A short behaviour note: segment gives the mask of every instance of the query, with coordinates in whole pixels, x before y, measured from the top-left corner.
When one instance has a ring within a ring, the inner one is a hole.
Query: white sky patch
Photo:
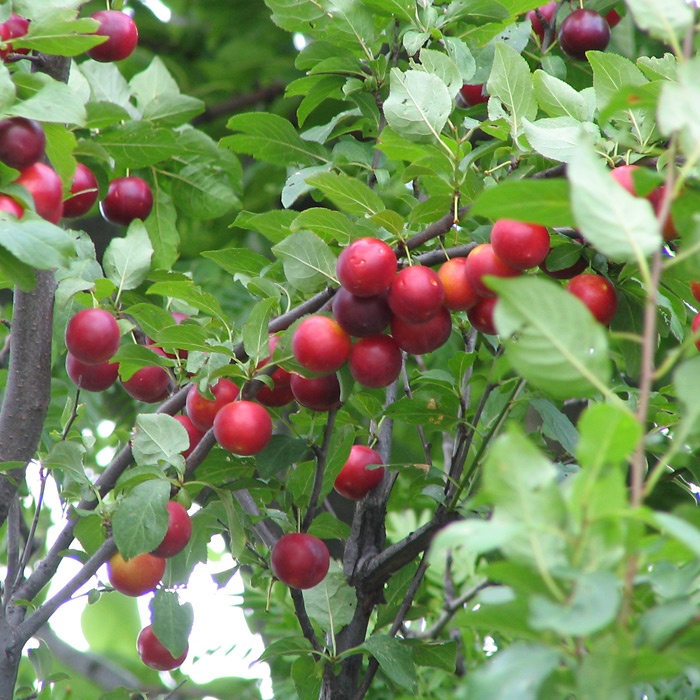
[[[308,42],[306,38],[302,33],[297,32],[293,34],[293,44],[297,51],[301,51],[307,46]]]
[[[172,11],[160,0],[141,0],[142,4],[148,8],[154,15],[157,19],[164,23],[168,23],[172,17]]]

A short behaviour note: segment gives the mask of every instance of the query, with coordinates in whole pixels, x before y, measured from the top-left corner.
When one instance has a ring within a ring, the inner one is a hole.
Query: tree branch
[[[225,116],[255,105],[261,102],[266,103],[271,101],[285,92],[285,84],[276,82],[249,92],[233,96],[229,99],[219,103],[211,105],[207,105],[204,112],[193,119],[192,124],[196,126],[201,124],[210,122],[220,117]]]
[[[70,600],[74,593],[94,576],[99,568],[117,551],[113,539],[109,537],[100,547],[85,563],[74,577],[62,588],[43,604],[36,609],[17,626],[16,634],[18,639],[26,641],[35,634],[63,604]]]
[[[410,585],[395,617],[391,627],[388,633],[390,637],[395,637],[403,624],[407,615],[411,608],[419,587],[423,580],[429,564],[425,552],[421,559],[418,569],[414,575]],[[352,700],[363,700],[370,687],[373,679],[379,667],[379,664],[375,657],[369,661],[368,667],[355,695]]]
[[[335,424],[335,418],[337,414],[337,410],[333,409],[328,414],[323,443],[320,449],[317,449],[316,460],[316,466],[313,485],[308,508],[302,523],[301,531],[306,533],[313,519],[319,511],[319,499],[323,483],[323,479],[327,461],[327,457],[332,437],[332,431]]]
[[[318,640],[310,619],[306,611],[305,604],[302,591],[298,589],[290,588],[290,592],[293,602],[295,610],[295,614],[302,630],[303,635],[311,644],[314,649],[319,652],[323,651],[322,647]]]
[[[120,668],[101,655],[90,652],[79,651],[65,642],[48,626],[44,625],[34,637],[45,641],[54,657],[63,664],[68,666],[108,692],[121,687],[136,688],[141,684],[138,678],[124,669]]]
[[[381,586],[394,573],[414,560],[427,549],[436,532],[450,522],[457,520],[462,518],[456,512],[438,509],[432,520],[411,533],[402,540],[386,548],[369,560],[365,560],[364,566],[358,573],[363,586],[372,587]]]

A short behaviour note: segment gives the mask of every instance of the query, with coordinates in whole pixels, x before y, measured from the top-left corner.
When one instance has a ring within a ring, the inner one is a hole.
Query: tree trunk
[[[26,465],[36,454],[50,400],[51,378],[51,358],[55,283],[54,271],[38,270],[36,274],[36,286],[29,293],[15,288],[13,315],[10,338],[10,353],[7,385],[0,412],[0,462],[20,462],[17,468],[0,474],[0,524],[5,523],[20,486],[24,481]],[[6,590],[4,604],[0,612],[0,700],[13,700],[23,646],[29,640],[18,636],[16,627],[24,617],[24,608],[18,608],[10,602],[11,592]],[[70,58],[36,55],[31,70],[46,73],[58,81],[67,82],[70,66]]]

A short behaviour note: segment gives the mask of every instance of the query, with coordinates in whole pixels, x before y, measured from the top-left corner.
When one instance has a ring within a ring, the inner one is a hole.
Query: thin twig
[[[337,409],[333,409],[328,414],[323,441],[321,448],[315,450],[316,454],[316,466],[313,485],[308,507],[301,526],[301,531],[306,532],[319,511],[319,502],[327,461],[328,453],[332,438],[332,433],[337,413]]]
[[[109,537],[100,547],[84,564],[76,575],[62,588],[21,622],[16,629],[16,639],[27,640],[37,632],[61,606],[71,599],[78,589],[90,580],[101,566],[117,551],[113,539]]]
[[[306,610],[303,595],[301,590],[290,588],[290,592],[294,606],[296,616],[299,622],[303,635],[311,644],[314,650],[318,652],[322,652],[323,648],[319,642],[312,624]]]

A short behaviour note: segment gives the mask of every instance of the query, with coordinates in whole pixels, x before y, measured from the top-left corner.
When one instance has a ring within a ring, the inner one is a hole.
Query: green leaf
[[[412,163],[427,157],[436,155],[439,157],[443,155],[438,147],[432,144],[417,143],[404,138],[388,127],[385,127],[379,136],[378,144],[378,148],[388,157],[395,160],[402,160]]]
[[[202,252],[201,255],[206,258],[213,260],[216,264],[227,272],[232,275],[242,274],[248,276],[260,276],[266,268],[272,264],[272,261],[265,256],[245,248],[228,248]]]
[[[128,380],[135,372],[144,367],[153,366],[158,366],[167,367],[172,365],[172,361],[156,353],[150,348],[146,346],[135,344],[122,344],[114,357],[112,361],[119,363],[119,375],[122,380]]]
[[[315,463],[311,461],[296,464],[289,474],[286,483],[286,487],[295,504],[301,507],[304,507],[309,504],[312,487],[315,475]]]
[[[103,263],[105,274],[115,285],[120,290],[131,290],[139,286],[146,278],[150,270],[153,250],[144,222],[135,219],[129,226],[126,235],[122,238],[113,238],[105,251]]]
[[[332,633],[343,628],[352,620],[357,603],[357,599],[354,589],[349,586],[340,565],[336,562],[332,561],[330,570],[322,582],[312,588],[303,591],[305,606],[310,618],[325,632]]]
[[[328,512],[323,512],[314,518],[307,532],[322,539],[333,539],[346,540],[350,535],[350,527],[344,522],[340,520]]]
[[[642,436],[642,428],[635,416],[626,409],[613,404],[593,404],[584,411],[579,420],[580,439],[576,451],[576,456],[583,468],[590,469],[597,475],[603,466],[624,463],[636,448]]]
[[[450,96],[455,96],[459,91],[463,84],[463,79],[458,66],[450,57],[441,52],[431,49],[423,48],[420,52],[420,68],[426,72],[436,76],[446,85]]]
[[[79,69],[81,74],[87,80],[90,89],[89,93],[92,103],[117,106],[134,119],[140,119],[141,115],[131,101],[131,92],[127,82],[116,65],[111,63],[103,63],[92,61],[81,63]]]
[[[0,108],[4,114],[10,106],[15,100],[15,86],[7,67],[4,63],[0,67]]]
[[[62,124],[50,123],[45,123],[43,127],[46,137],[46,154],[51,165],[60,177],[63,182],[71,182],[76,166],[76,161],[74,154],[77,144],[75,135]]]
[[[577,700],[599,700],[603,697],[607,700],[628,700],[630,696],[630,680],[633,675],[633,664],[625,645],[620,645],[618,640],[611,635],[591,644],[592,648],[583,660],[577,671]]]
[[[243,229],[247,229],[261,233],[264,236],[273,244],[278,243],[286,238],[290,232],[290,228],[292,223],[298,215],[296,211],[274,210],[258,214],[245,211],[240,212],[234,221],[234,226]]]
[[[445,393],[438,397],[430,395],[420,394],[410,397],[403,397],[386,407],[385,416],[413,425],[429,426],[433,428],[438,427],[443,430],[448,430],[458,422],[458,410],[459,400],[457,396]]]
[[[178,464],[182,461],[181,452],[187,449],[189,445],[189,440],[185,428],[171,416],[164,414],[142,414],[137,417],[135,433],[132,443],[134,458],[138,465],[154,465],[162,462]]]
[[[415,0],[361,0],[362,4],[374,12],[382,16],[393,16],[411,22],[415,19],[416,5]]]
[[[501,548],[519,531],[519,525],[515,522],[502,519],[496,521],[471,518],[460,522],[451,524],[438,532],[431,547],[430,556],[439,561],[448,551],[460,549],[464,552],[475,555],[483,554]]]
[[[313,142],[303,140],[288,121],[277,115],[261,112],[236,115],[227,122],[227,128],[238,133],[221,139],[221,145],[238,153],[244,153],[262,161],[284,166],[305,165],[324,163],[328,160],[325,149],[320,145]]]
[[[335,275],[336,261],[335,256],[328,246],[317,236],[309,231],[300,231],[291,235],[271,249],[282,261],[286,278],[294,287],[305,293],[312,293],[327,285],[338,285]]]
[[[568,177],[571,187],[572,207],[577,225],[585,239],[604,255],[614,261],[623,262],[640,261],[651,255],[660,248],[662,240],[659,224],[652,206],[647,200],[633,196],[612,178],[600,159],[595,154],[588,143],[580,143],[569,162]]]
[[[442,40],[448,55],[456,65],[460,73],[463,83],[471,83],[473,79],[476,68],[475,59],[464,41],[455,37],[443,37]]]
[[[530,599],[530,623],[535,630],[549,630],[563,636],[583,636],[593,634],[610,624],[617,615],[622,597],[621,592],[621,583],[615,575],[607,571],[583,572],[577,577],[573,591],[564,603],[556,603],[543,596],[535,595]]]
[[[411,649],[414,662],[420,666],[436,668],[451,674],[455,672],[457,656],[457,646],[456,642],[408,640],[408,644]]]
[[[394,637],[386,635],[372,635],[357,649],[367,651],[377,660],[380,668],[391,682],[409,691],[414,691],[417,686],[417,679],[415,667],[410,650],[407,645]]]
[[[675,635],[691,621],[697,613],[697,606],[693,601],[687,598],[680,598],[644,611],[639,618],[639,626],[645,642],[654,647],[659,648],[673,641]]]
[[[298,637],[287,637],[275,640],[266,646],[263,652],[258,659],[258,661],[263,661],[274,658],[278,656],[302,656],[308,654],[314,650],[311,644],[306,638],[300,636]]]
[[[29,291],[34,288],[36,281],[36,276],[34,268],[20,261],[8,251],[0,245],[0,287],[9,289],[15,286],[24,291]]]
[[[453,106],[451,93],[443,81],[436,75],[416,70],[410,70],[405,73],[394,67],[391,71],[390,93],[384,104],[384,112],[388,125],[400,135],[406,138],[420,140],[433,139],[437,140],[448,119]]]
[[[313,166],[294,170],[288,177],[282,190],[281,197],[281,202],[283,207],[288,208],[292,207],[297,200],[310,192],[314,188],[306,181],[311,177],[318,174],[326,173],[329,169],[329,165],[322,165],[320,166]]]
[[[273,314],[278,308],[279,304],[277,298],[267,298],[257,303],[253,308],[243,326],[243,342],[245,351],[249,358],[256,364],[269,355],[269,335],[268,326]]]
[[[256,463],[260,477],[265,480],[273,477],[293,464],[307,458],[309,453],[309,447],[307,442],[299,438],[293,438],[286,435],[274,434],[265,449],[256,456]]]
[[[524,58],[513,48],[504,42],[500,42],[495,44],[495,53],[493,65],[487,84],[488,93],[493,99],[489,99],[489,119],[496,120],[503,116],[508,117],[513,137],[517,139],[523,131],[523,118],[532,121],[536,118],[538,106],[534,91],[531,73],[528,65]],[[508,113],[502,113],[496,106],[496,100],[503,104]]]
[[[472,673],[467,682],[469,700],[538,700],[540,686],[560,663],[560,657],[557,651],[539,644],[516,642],[510,646],[498,652],[485,664]]]
[[[700,109],[700,77],[698,73],[700,69],[700,57],[697,56],[678,66],[678,82],[664,82],[661,94],[657,115],[659,128],[662,134],[669,136],[675,132],[680,132],[685,150],[692,149],[700,137],[700,125],[689,110]]]
[[[508,280],[494,280],[489,284],[497,291],[499,298],[495,308],[495,323],[506,350],[506,357],[515,370],[536,387],[556,398],[588,397],[598,393],[607,393],[606,385],[611,371],[606,332],[581,302],[552,281],[531,277],[522,277]]]
[[[654,512],[652,515],[652,520],[663,533],[677,540],[687,547],[696,557],[700,557],[700,530],[688,521],[679,516],[670,513],[660,512]]]
[[[548,226],[568,227],[573,226],[574,221],[569,202],[570,195],[568,182],[564,179],[537,180],[523,179],[502,181],[496,186],[485,189],[476,197],[469,214],[483,216],[493,219],[506,218]]]
[[[683,434],[688,438],[697,438],[700,432],[700,357],[694,357],[680,364],[674,372],[673,381],[677,396],[682,405],[681,417],[683,428]]]
[[[14,221],[7,219],[0,219],[0,245],[23,263],[32,267],[40,269],[49,269],[66,266],[70,255],[74,253],[74,244],[70,237],[60,228],[46,221],[32,218],[25,214],[21,221]],[[28,276],[20,274],[21,279],[28,281]]]
[[[168,71],[160,58],[156,56],[145,70],[133,76],[129,84],[136,99],[137,105],[146,120],[174,126],[178,126],[188,122],[195,116],[204,111],[205,106],[203,101],[187,95],[182,95],[176,82]]]
[[[648,79],[653,80],[658,80],[659,78],[667,80],[675,80],[677,76],[677,71],[678,63],[676,58],[673,54],[666,52],[663,57],[649,56],[638,56],[636,64]]]
[[[161,188],[159,178],[155,182],[158,190],[154,200],[154,207],[144,223],[153,248],[152,267],[156,270],[166,270],[171,269],[178,256],[179,251],[180,237],[176,224],[177,214],[172,198]]]
[[[183,301],[199,310],[217,318],[225,324],[228,324],[229,319],[222,309],[220,304],[214,295],[204,291],[190,281],[174,280],[167,280],[154,283],[147,291],[148,294],[154,294],[166,297],[172,297]]]
[[[177,141],[175,133],[170,129],[158,127],[146,121],[129,121],[115,128],[101,133],[97,139],[97,143],[124,168],[133,169],[148,167],[181,154],[181,148]]]
[[[564,81],[557,78],[542,70],[536,70],[533,75],[533,83],[536,97],[541,109],[550,117],[568,116],[578,121],[588,121],[592,119],[591,111],[584,96]]]
[[[53,122],[73,124],[80,126],[84,125],[86,118],[86,111],[83,103],[70,87],[64,83],[55,80],[43,73],[35,73],[15,72],[13,76],[19,100],[7,109],[7,114],[11,116],[20,116],[46,122]]]
[[[579,438],[579,434],[577,429],[566,414],[561,411],[551,402],[540,398],[532,398],[530,401],[531,406],[538,412],[543,421],[542,432],[549,438],[556,441],[572,456],[575,452]]]
[[[49,453],[43,460],[43,464],[50,469],[58,469],[62,470],[63,486],[65,488],[67,479],[73,480],[81,486],[91,486],[92,483],[85,472],[83,458],[86,451],[85,447],[78,443],[63,440],[53,445]]]
[[[118,505],[112,518],[112,530],[115,543],[119,551],[126,560],[145,552],[150,552],[162,542],[167,530],[169,517],[166,505],[170,497],[170,484],[167,480],[151,479],[135,486]]]
[[[30,23],[28,33],[24,36],[13,40],[12,45],[14,49],[25,48],[47,54],[63,56],[77,56],[103,42],[103,38],[94,34],[99,25],[97,21],[90,18],[75,19],[75,12],[68,10],[59,9],[44,11]]]
[[[336,242],[341,245],[345,245],[356,237],[354,224],[342,213],[331,209],[312,207],[298,214],[291,226],[291,231],[307,230],[311,231],[327,242]]]
[[[556,480],[557,472],[554,466],[530,441],[514,423],[507,433],[502,435],[491,445],[483,471],[484,494],[495,507],[492,520],[502,533],[513,524],[518,525],[511,537],[501,544],[500,548],[506,556],[516,561],[534,566],[542,574],[564,563],[567,543],[563,527],[566,520],[566,511]]]
[[[601,136],[597,126],[591,123],[582,123],[570,117],[557,117],[553,118],[543,118],[533,122],[523,119],[524,132],[530,144],[535,151],[548,158],[561,162],[569,162],[574,155],[581,141],[582,134],[587,134],[595,140]]]
[[[593,84],[598,108],[601,112],[617,95],[623,88],[636,87],[645,85],[648,81],[638,67],[628,59],[618,54],[606,53],[598,51],[589,51],[587,57],[593,71]]]
[[[171,325],[156,332],[153,337],[161,345],[174,351],[179,350],[210,352],[212,347],[207,341],[210,336],[206,329],[201,326],[194,324],[185,324],[179,325]]]
[[[171,175],[173,181],[172,195],[180,210],[191,217],[206,220],[222,216],[232,209],[240,207],[240,202],[231,183],[223,170],[212,163],[212,159],[208,157],[200,157],[191,160],[189,164],[177,172]]]
[[[341,210],[357,216],[366,217],[371,216],[383,210],[384,206],[380,197],[364,183],[357,179],[341,173],[326,172],[313,175],[306,179],[307,184],[318,189]]]
[[[627,6],[633,17],[635,24],[641,29],[648,32],[652,36],[664,42],[671,43],[677,42],[688,33],[694,22],[694,12],[690,4],[681,0],[627,0]]]
[[[177,658],[187,649],[189,636],[194,622],[194,613],[191,603],[180,603],[177,592],[158,589],[149,604],[152,617],[152,625],[155,635],[172,655]]]
[[[311,655],[300,657],[293,662],[291,668],[291,677],[294,683],[298,698],[298,700],[317,700],[321,692],[322,685],[323,665],[324,661],[317,661],[316,663]]]
[[[349,426],[337,426],[332,433],[326,464],[321,492],[321,498],[325,497],[333,488],[335,479],[344,465],[350,453],[352,444],[354,443],[355,431]]]

